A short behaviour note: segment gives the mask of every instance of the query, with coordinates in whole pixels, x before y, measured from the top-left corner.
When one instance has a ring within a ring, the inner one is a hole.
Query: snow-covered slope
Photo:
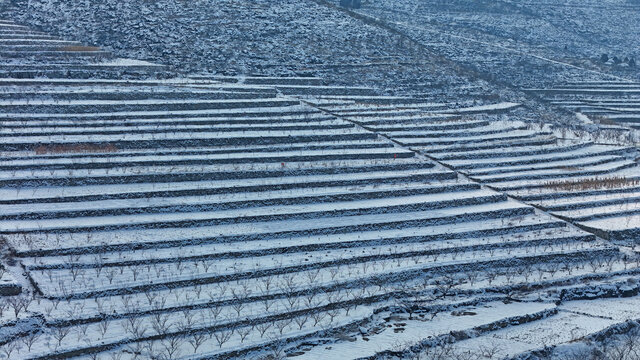
[[[582,214],[555,216],[556,209],[529,199],[517,200],[520,190],[543,189],[560,198],[558,179],[577,180],[598,176],[619,179],[637,170],[626,149],[583,142],[562,143],[549,131],[508,119],[509,114],[527,112],[517,103],[467,97],[448,103],[424,96],[382,96],[380,89],[364,86],[345,86],[314,77],[222,77],[202,75],[189,78],[155,79],[153,64],[117,61],[110,76],[55,77],[0,78],[0,234],[6,244],[2,280],[23,293],[0,298],[3,352],[11,359],[122,358],[244,358],[393,356],[426,351],[443,339],[465,348],[490,336],[513,345],[517,339],[500,331],[506,328],[525,342],[513,354],[536,350],[545,336],[554,337],[554,346],[638,316],[636,312],[608,313],[605,321],[580,299],[621,298],[622,306],[637,303],[640,258],[631,247],[621,248],[573,224],[607,232],[604,226],[583,223]],[[635,202],[619,213],[614,191],[603,191],[604,202],[582,206],[582,211],[603,208],[605,218],[635,216]],[[137,78],[122,79],[116,75],[130,66],[144,65]],[[636,230],[627,223],[608,221],[607,225],[627,234]],[[92,66],[96,60],[65,61],[59,67]],[[623,182],[623,192],[633,193],[637,183]],[[584,332],[566,332],[569,323]],[[32,62],[48,64],[48,54]]]

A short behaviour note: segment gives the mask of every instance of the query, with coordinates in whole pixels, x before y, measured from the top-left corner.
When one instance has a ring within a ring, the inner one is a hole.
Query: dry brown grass
[[[100,51],[100,47],[86,46],[65,46],[59,48],[60,51],[73,52],[93,52]]]
[[[640,180],[636,179],[630,179],[623,177],[610,177],[606,178],[591,178],[575,181],[561,181],[549,182],[545,184],[545,187],[550,189],[562,191],[580,191],[596,189],[610,189],[627,187],[640,186]]]
[[[39,155],[50,154],[80,153],[105,152],[111,153],[119,151],[115,145],[111,144],[73,144],[71,145],[51,145],[47,146],[43,145],[39,146],[34,149],[35,153]]]

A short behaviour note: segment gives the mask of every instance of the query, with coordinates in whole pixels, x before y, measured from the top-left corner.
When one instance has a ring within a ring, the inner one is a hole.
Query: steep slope
[[[166,0],[152,2],[139,0],[125,2],[112,0],[98,2],[34,1],[15,0],[4,3],[5,14],[30,25],[66,37],[99,44],[124,57],[160,62],[181,71],[208,71],[229,74],[259,74],[289,75],[302,74],[312,71],[333,74],[335,80],[342,79],[348,84],[364,81],[363,76],[398,84],[405,80],[414,80],[420,83],[455,79],[454,74],[449,74],[450,78],[439,78],[436,72],[428,73],[423,70],[432,66],[429,56],[402,39],[376,27],[364,24],[341,12],[318,4],[312,1],[290,2],[267,0],[240,2],[229,0],[188,1]]]

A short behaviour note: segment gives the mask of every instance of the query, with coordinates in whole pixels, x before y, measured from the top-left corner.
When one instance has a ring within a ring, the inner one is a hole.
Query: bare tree
[[[23,343],[24,343],[27,348],[28,351],[31,351],[32,346],[34,345],[36,341],[40,338],[41,334],[42,333],[37,332],[33,332],[21,338]]]
[[[78,325],[78,329],[77,336],[78,341],[84,336],[86,336],[90,324],[86,323],[88,324],[82,324]]]
[[[253,326],[247,326],[238,328],[235,330],[238,335],[239,335],[241,342],[242,343],[243,343],[246,337],[250,334],[253,329]]]
[[[337,317],[340,313],[339,309],[333,309],[326,312],[330,319],[330,323],[333,323],[336,316]]]
[[[265,276],[265,277],[260,278],[260,282],[258,283],[261,294],[265,296],[270,294],[273,283],[273,277],[269,276]]]
[[[270,327],[271,329],[272,323],[270,322],[264,322],[266,323],[262,323],[255,326],[255,328],[259,331],[261,338],[263,338],[266,332]]]
[[[307,314],[305,314],[294,318],[293,322],[294,321],[298,326],[299,330],[303,330],[302,329],[309,319],[309,315]]]
[[[606,264],[607,270],[608,271],[612,271],[613,267],[614,264],[617,259],[615,256],[608,256],[604,258],[604,263]]]
[[[158,293],[153,291],[148,291],[144,293],[150,307],[151,306],[155,303],[155,301],[158,295]]]
[[[133,360],[138,359],[142,354],[142,352],[144,348],[144,344],[140,342],[133,342],[135,343],[128,344],[127,347],[127,351],[133,355]]]
[[[492,343],[480,346],[479,351],[479,352],[484,358],[489,359],[497,359],[498,355],[501,351],[502,349],[497,343],[493,342]]]
[[[573,269],[572,263],[568,260],[564,260],[562,264],[561,270],[565,272],[569,275],[572,275]]]
[[[245,300],[240,293],[232,289],[233,302],[231,306],[236,312],[238,317],[240,317],[241,313],[245,306],[244,300]]]
[[[284,331],[284,329],[293,321],[290,319],[283,319],[285,320],[276,321],[274,324],[274,325],[278,330],[280,335],[282,335]]]
[[[56,349],[60,346],[64,338],[68,335],[70,331],[70,327],[58,327],[53,330],[53,336],[57,341]]]
[[[179,350],[184,339],[180,336],[172,335],[174,336],[169,336],[165,338],[161,341],[162,347],[163,347],[168,359],[174,359],[178,357]]]
[[[133,266],[129,268],[132,274],[134,282],[135,281],[137,281],[137,279],[140,273],[141,269],[141,268],[137,266]]]
[[[114,279],[117,274],[117,270],[112,268],[107,271],[106,272],[106,276],[109,282],[109,284],[112,284]]]
[[[118,351],[114,351],[109,354],[110,358],[114,360],[120,360],[123,356],[124,355],[123,352]]]
[[[454,276],[450,274],[446,274],[441,277],[443,278],[439,280],[434,284],[436,284],[436,288],[440,295],[439,297],[442,298],[446,297],[450,294],[451,290],[455,288],[457,285],[456,280]]]
[[[23,297],[21,296],[12,296],[7,299],[7,302],[9,306],[13,311],[16,318],[20,316],[19,315],[25,308],[26,304]]]
[[[93,259],[92,261],[94,265],[94,270],[96,274],[96,277],[99,277],[104,267],[104,259],[103,259],[101,254],[95,254],[93,255]]]
[[[308,284],[314,284],[316,281],[320,273],[320,269],[315,269],[317,270],[310,270],[305,273],[306,276],[308,281]]]
[[[214,304],[207,309],[213,324],[216,324],[220,319],[220,315],[222,311],[222,307],[218,304]]]
[[[102,336],[103,338],[106,334],[106,333],[108,330],[110,322],[106,320],[103,320],[99,322],[99,329]]]
[[[498,275],[497,272],[493,271],[490,271],[486,273],[486,277],[489,285],[491,285],[493,281],[497,278]]]
[[[475,271],[467,271],[465,274],[465,276],[468,281],[470,286],[473,287],[479,276],[479,272]]]
[[[512,281],[516,275],[515,271],[514,271],[511,269],[507,269],[503,272],[503,276],[504,276],[506,280],[508,285],[512,285]]]
[[[127,318],[127,322],[129,330],[131,333],[135,338],[139,338],[143,337],[146,330],[141,319],[137,317],[132,316]]]
[[[559,271],[560,267],[558,263],[551,263],[547,266],[546,271],[550,276],[551,278]]]
[[[330,268],[329,269],[329,273],[332,281],[336,279],[335,278],[340,271],[341,270],[337,267],[332,267]]]
[[[232,329],[223,329],[213,333],[214,336],[219,347],[220,348],[230,339],[232,335],[234,330]]]
[[[191,346],[192,346],[194,350],[194,354],[197,353],[198,348],[205,342],[206,342],[207,337],[205,334],[201,333],[192,334],[188,341]]]
[[[286,343],[284,341],[280,340],[279,341],[275,341],[273,345],[272,346],[271,351],[270,358],[274,360],[282,360],[286,359],[286,355],[285,348]]]
[[[15,351],[19,351],[20,347],[17,342],[10,342],[8,343],[3,345],[2,347],[2,351],[6,356],[7,359],[11,359],[11,354],[15,352]]]
[[[424,359],[435,360],[447,360],[451,359],[454,352],[451,344],[443,343],[426,349],[421,353],[425,356]]]
[[[197,285],[193,287],[195,293],[198,300],[201,298],[201,295],[203,288],[201,285]]]

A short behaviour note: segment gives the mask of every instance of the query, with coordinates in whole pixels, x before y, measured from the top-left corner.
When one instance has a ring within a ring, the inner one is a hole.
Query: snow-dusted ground
[[[1,227],[37,289],[47,298],[29,304],[27,313],[43,314],[50,336],[36,337],[24,358],[59,353],[68,358],[77,349],[104,343],[98,357],[164,354],[176,359],[220,355],[242,357],[279,351],[311,358],[339,353],[354,358],[398,349],[455,331],[471,330],[509,318],[556,311],[552,301],[561,288],[582,280],[594,287],[622,281],[638,272],[639,263],[594,236],[465,178],[405,147],[394,144],[358,126],[360,118],[375,119],[388,114],[361,104],[351,107],[339,105],[339,117],[324,115],[306,105],[254,109],[261,114],[253,118],[240,111],[224,111],[212,119],[246,125],[241,131],[229,125],[198,132],[179,124],[179,116],[191,115],[169,111],[176,118],[153,130],[162,134],[182,133],[196,143],[190,147],[163,146],[166,135],[143,138],[153,143],[148,149],[130,148],[122,141],[110,152],[61,150],[38,154],[22,150],[7,151],[0,170],[4,182]],[[624,148],[571,142],[557,145],[527,145],[527,151],[541,151],[548,160],[568,147],[572,152],[541,167],[539,158],[518,153],[504,159],[502,168],[491,164],[490,150],[457,151],[466,160],[457,164],[475,178],[565,176],[562,169],[622,162]],[[541,133],[519,122],[478,119],[443,121],[399,118],[396,124],[375,129],[386,136],[454,144],[471,141],[483,146],[509,140],[510,132],[535,137]],[[478,300],[466,316],[440,309],[434,317],[421,315],[419,320],[385,320],[380,314],[402,313],[409,300],[421,307],[456,308],[452,295],[463,301],[486,295],[489,289],[514,289],[530,282],[550,291],[545,302],[505,303]],[[89,127],[76,127],[72,133],[92,132],[82,138],[124,139],[126,128],[110,126],[102,115]],[[61,139],[75,143],[53,119],[46,136],[19,136],[7,131],[3,141],[54,144]],[[214,145],[205,139],[243,138],[244,145]],[[251,130],[252,120],[265,124],[271,119],[282,119],[261,131]],[[266,137],[287,137],[289,142],[262,143]],[[358,134],[354,140],[334,140],[336,135]],[[512,353],[536,349],[520,343]],[[20,106],[38,108],[42,103],[23,101]],[[453,111],[453,103],[434,111]],[[162,113],[141,113],[150,120]],[[130,131],[152,130],[135,125]],[[487,106],[477,110],[491,112],[495,107]],[[459,342],[463,349],[475,340]],[[593,331],[616,322],[609,320]],[[308,116],[286,115],[304,111]]]
[[[303,358],[385,356],[391,351],[429,352],[435,339],[452,339],[456,349],[479,349],[495,340],[514,355],[548,345],[558,345],[638,316],[637,312],[619,310],[637,306],[640,259],[631,246],[621,248],[570,223],[590,227],[598,235],[621,232],[633,235],[638,226],[637,201],[621,203],[615,194],[635,194],[638,167],[631,147],[602,145],[579,139],[560,141],[550,127],[509,118],[527,112],[516,101],[463,99],[455,100],[376,95],[383,92],[371,87],[337,86],[318,78],[202,77],[161,80],[110,79],[0,79],[2,113],[0,176],[0,232],[12,251],[3,258],[3,282],[23,285],[23,295],[2,298],[2,351],[11,359],[88,358],[246,358],[289,355]],[[76,59],[67,65],[98,64],[110,68],[154,68],[146,62]],[[555,198],[569,201],[543,205],[536,202]],[[571,197],[572,188],[593,193]],[[469,83],[462,90],[483,91]]]

